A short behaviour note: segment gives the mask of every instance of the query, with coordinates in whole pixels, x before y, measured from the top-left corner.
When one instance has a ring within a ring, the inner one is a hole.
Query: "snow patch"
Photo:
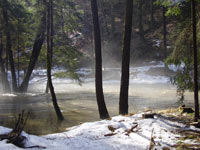
[[[110,120],[105,120],[93,122],[84,123],[84,124],[67,129],[67,131],[62,133],[51,134],[44,136],[38,137],[40,136],[29,135],[23,131],[23,136],[27,137],[26,146],[36,146],[36,145],[44,147],[48,150],[57,150],[55,149],[64,150],[112,150],[128,150],[126,149],[144,150],[148,149],[150,144],[151,139],[153,136],[155,143],[155,148],[159,150],[165,147],[174,150],[173,146],[179,141],[180,135],[178,135],[176,131],[180,129],[183,130],[189,130],[200,131],[200,130],[194,127],[187,127],[186,125],[166,119],[167,117],[157,116],[153,119],[142,119],[142,113],[128,117],[122,116],[118,116],[114,117]],[[0,148],[8,150],[16,150],[21,149],[9,144],[4,141],[0,141]],[[0,133],[7,133],[11,130],[0,126]],[[193,141],[183,141],[190,143],[195,143],[194,139]],[[39,150],[39,148],[34,148],[34,150]]]

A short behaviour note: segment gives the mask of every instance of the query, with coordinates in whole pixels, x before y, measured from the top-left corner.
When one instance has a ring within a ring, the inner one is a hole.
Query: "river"
[[[50,94],[44,94],[46,82],[45,80],[38,80],[30,83],[28,94],[1,94],[0,99],[0,125],[3,126],[12,127],[15,125],[17,114],[24,110],[30,113],[30,117],[25,127],[25,131],[32,134],[41,135],[60,132],[64,131],[67,128],[85,122],[99,120],[95,93],[94,78],[87,77],[81,86],[72,80],[67,79],[64,80],[54,79],[54,84],[57,95],[58,102],[64,116],[65,120],[61,122],[57,120],[55,112],[52,105]],[[153,64],[147,66],[131,68],[130,84],[129,91],[129,112],[133,113],[148,109],[165,109],[179,106],[178,99],[176,95],[176,87],[170,84],[168,76],[160,75],[147,75],[146,72],[153,68],[158,70],[164,67],[162,64]],[[118,115],[119,92],[120,86],[120,68],[111,68],[104,71],[104,90],[105,99],[110,115],[113,116]],[[193,97],[192,93],[188,92],[186,94],[184,103],[188,106],[193,106]]]

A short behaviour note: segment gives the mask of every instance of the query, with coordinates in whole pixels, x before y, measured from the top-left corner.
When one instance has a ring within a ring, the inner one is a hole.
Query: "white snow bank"
[[[158,116],[153,119],[142,119],[142,114],[138,114],[130,117],[118,116],[114,117],[110,120],[104,120],[95,122],[85,123],[81,125],[73,127],[62,133],[52,134],[40,137],[32,135],[29,135],[23,132],[23,136],[27,136],[27,141],[26,146],[39,146],[46,147],[47,150],[145,150],[149,148],[150,142],[151,137],[153,137],[156,144],[155,146],[158,150],[168,146],[171,150],[175,148],[171,147],[176,144],[179,140],[180,135],[176,134],[176,130],[180,129],[182,130],[186,129],[195,130],[200,130],[193,127],[187,127],[180,123],[170,121],[164,117],[160,117]],[[4,141],[0,141],[0,150],[16,150],[21,149],[9,144]],[[5,133],[11,131],[8,129],[0,126],[0,134]],[[33,150],[37,150],[40,148],[33,148]],[[132,132],[129,131],[132,127]],[[110,127],[113,131],[109,130]],[[107,135],[114,134],[111,136]]]
[[[180,62],[182,63],[180,65],[176,65],[174,64],[168,65],[169,70],[176,72],[180,70],[184,70],[183,69],[185,66],[184,62]]]

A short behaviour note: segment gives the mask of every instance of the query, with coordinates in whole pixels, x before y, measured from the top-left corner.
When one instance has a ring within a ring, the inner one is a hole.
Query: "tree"
[[[10,25],[8,15],[7,7],[2,7],[2,11],[3,17],[5,24],[6,32],[5,30],[6,34],[5,32],[6,36],[6,47],[8,55],[10,65],[12,78],[12,88],[14,92],[17,92],[17,83],[15,71],[15,64],[13,58],[12,45],[10,31]],[[9,5],[8,4],[7,1],[4,1],[5,6]]]
[[[33,48],[29,63],[27,71],[22,83],[19,88],[19,91],[22,92],[27,92],[29,82],[30,78],[30,77],[35,66],[38,59],[38,57],[40,53],[43,43],[45,39],[46,27],[46,12],[44,11],[41,18],[40,25],[38,26],[38,30],[36,36],[33,46]]]
[[[176,75],[173,79],[173,83],[177,85],[177,91],[180,92],[182,97],[184,96],[184,90],[188,89],[194,92],[194,105],[195,109],[194,120],[197,121],[199,117],[199,103],[198,92],[199,88],[198,77],[199,66],[198,62],[199,58],[198,56],[199,46],[199,42],[197,42],[197,39],[199,39],[199,34],[195,34],[200,31],[199,17],[200,16],[195,13],[199,12],[199,8],[198,5],[200,1],[198,0],[192,0],[190,1],[177,1],[173,7],[174,8],[172,8],[168,10],[168,14],[171,14],[178,17],[177,18],[178,22],[176,31],[178,31],[176,34],[175,47],[172,54],[168,57],[167,62],[170,63],[176,64],[177,66],[181,66],[181,64],[184,64],[184,67],[177,71]],[[198,11],[196,11],[196,7],[198,9]]]
[[[167,56],[167,46],[166,37],[167,33],[166,28],[166,17],[165,12],[166,14],[166,9],[164,5],[163,8],[163,45],[165,57]]]
[[[96,95],[98,107],[99,113],[101,119],[109,118],[109,116],[104,99],[102,83],[102,62],[101,45],[101,39],[99,23],[98,12],[97,1],[95,0],[91,0],[91,7],[92,11],[93,25],[94,33],[95,51],[95,79]]]
[[[64,118],[57,103],[57,100],[53,85],[51,77],[52,60],[53,44],[53,16],[52,18],[53,14],[53,0],[49,0],[49,2],[47,4],[47,75],[49,87],[53,103],[54,108],[56,112],[57,116],[59,120],[64,120]]]
[[[193,37],[193,55],[194,59],[193,57],[194,61],[194,99],[195,109],[195,113],[194,120],[197,121],[198,121],[199,117],[199,105],[198,90],[198,70],[197,55],[198,55],[197,52],[197,41],[196,36],[197,38],[196,33],[196,13],[195,0],[191,0],[192,8],[192,21]]]
[[[125,115],[123,114],[128,114],[128,99],[129,81],[129,75],[130,57],[130,49],[131,43],[132,25],[132,20],[133,4],[133,0],[127,0],[126,3],[126,11],[124,33],[122,53],[122,66],[121,83],[120,92],[119,109],[119,113]]]

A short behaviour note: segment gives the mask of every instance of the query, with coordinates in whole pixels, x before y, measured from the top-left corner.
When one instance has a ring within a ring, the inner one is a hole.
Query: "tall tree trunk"
[[[53,12],[53,0],[49,0],[48,6],[47,11],[48,9],[47,22],[47,74],[48,82],[50,90],[51,95],[54,108],[56,112],[57,116],[59,120],[64,120],[64,118],[57,103],[57,100],[53,85],[51,77],[51,71],[52,59],[53,43],[53,16],[52,18]]]
[[[19,91],[21,92],[25,92],[27,91],[30,78],[31,75],[39,56],[43,43],[45,39],[46,25],[46,13],[44,10],[43,15],[41,19],[40,26],[39,24],[38,30],[34,43],[32,52],[29,63],[28,68],[26,72],[26,74],[23,80],[21,86],[20,84]]]
[[[194,97],[195,111],[194,120],[197,121],[198,121],[199,115],[199,106],[198,91],[198,69],[197,54],[198,56],[197,51],[197,44],[196,29],[196,13],[195,0],[193,0],[191,1],[192,5],[192,20],[193,36],[193,47],[194,63]]]
[[[96,95],[98,107],[99,113],[101,119],[109,118],[109,116],[104,99],[102,83],[102,62],[101,45],[101,39],[99,23],[98,12],[97,1],[95,0],[91,0],[91,6],[92,12],[93,24],[95,44],[95,69],[96,67],[95,74],[95,79]]]
[[[122,62],[122,66],[121,85],[120,92],[119,109],[119,113],[122,114],[128,114],[128,100],[129,82],[129,74],[130,56],[130,50],[131,42],[132,24],[132,20],[133,4],[133,0],[127,0],[126,4],[126,8],[125,25],[124,35],[123,44]]]
[[[15,66],[13,58],[12,46],[11,41],[10,30],[9,32],[10,28],[10,25],[8,20],[8,16],[6,8],[2,8],[2,12],[5,23],[6,29],[6,48],[8,53],[8,57],[10,65],[11,72],[12,78],[12,88],[14,92],[17,92],[17,83],[15,71]]]
[[[166,28],[166,19],[165,12],[166,14],[166,9],[163,5],[163,44],[164,52],[164,56],[167,57],[167,44],[166,39],[167,41],[166,37],[167,33]]]
[[[20,41],[19,37],[20,39],[19,34],[19,21],[18,19],[17,30],[17,84],[19,88],[20,84],[19,86],[20,82],[20,65],[19,67],[20,63],[20,55],[19,57],[20,51],[20,43],[19,39]]]
[[[0,63],[1,71],[0,69],[1,73],[1,77],[2,83],[3,92],[7,92],[5,93],[9,92],[7,93],[11,92],[10,86],[8,81],[6,71],[5,73],[5,68],[2,56],[3,52],[3,45],[1,40],[1,36],[0,39]]]

